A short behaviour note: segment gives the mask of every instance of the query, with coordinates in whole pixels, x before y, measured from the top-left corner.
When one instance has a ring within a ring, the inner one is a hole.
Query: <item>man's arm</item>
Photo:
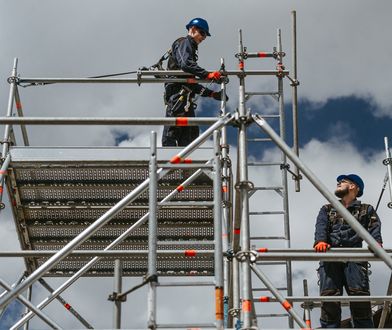
[[[328,241],[328,218],[327,207],[324,205],[320,210],[318,215],[317,218],[315,228],[315,241],[313,246],[316,247],[317,244],[321,242],[327,243]]]
[[[194,59],[193,56],[193,48],[190,41],[188,37],[180,41],[175,49],[173,49],[176,60],[179,66],[183,71],[199,77],[203,79],[207,77],[208,73],[205,69],[200,67]]]
[[[383,240],[382,242],[381,229],[381,221],[373,207],[370,204],[368,210],[369,220],[368,231],[375,240],[382,246]]]

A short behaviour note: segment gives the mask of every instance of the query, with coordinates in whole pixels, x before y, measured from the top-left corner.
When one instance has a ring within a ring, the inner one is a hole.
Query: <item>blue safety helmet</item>
[[[209,28],[208,24],[206,20],[202,18],[194,18],[186,25],[186,29],[188,30],[193,26],[195,26],[202,30],[206,32],[207,36],[211,36],[211,34],[209,32]]]
[[[357,196],[359,197],[363,195],[364,186],[364,182],[363,181],[358,175],[354,174],[349,174],[347,175],[341,175],[337,177],[337,182],[338,182],[344,179],[348,180],[352,182],[357,185],[359,189],[358,194]]]

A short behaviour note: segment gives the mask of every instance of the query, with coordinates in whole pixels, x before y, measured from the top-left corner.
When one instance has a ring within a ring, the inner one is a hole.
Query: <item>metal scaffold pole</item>
[[[305,322],[301,319],[293,309],[292,306],[289,301],[284,298],[280,293],[273,285],[263,272],[253,265],[249,266],[257,276],[264,284],[274,296],[281,304],[282,306],[290,315],[302,329],[307,328],[307,326]]]
[[[121,299],[117,299],[119,294],[121,294],[122,288],[122,261],[119,259],[115,259],[114,264],[114,296],[113,321],[113,328],[116,329],[121,329],[122,313],[122,307],[121,305],[122,301]]]
[[[148,306],[147,315],[148,319],[147,324],[148,328],[152,329],[156,329],[156,295],[157,273],[157,190],[158,186],[157,165],[157,134],[153,131],[150,135],[150,152],[149,175],[150,179],[149,190],[149,218],[148,225],[149,229],[148,234],[148,245],[149,249],[148,258],[148,277],[151,278],[148,287]]]
[[[215,299],[216,329],[224,329],[224,320],[223,299],[224,295],[223,288],[224,283],[223,276],[223,259],[222,230],[222,190],[221,167],[221,159],[220,136],[219,131],[214,131],[214,151],[215,155],[214,160],[214,239],[215,251],[214,255],[215,283]]]
[[[242,329],[251,329],[255,324],[254,312],[253,308],[250,263],[250,259],[247,252],[250,251],[250,237],[249,214],[249,191],[251,188],[248,179],[248,172],[247,159],[248,155],[247,146],[247,128],[249,116],[246,111],[245,96],[245,75],[239,77],[239,92],[238,123],[238,180],[236,184],[239,194],[239,205],[235,206],[240,208],[240,233],[241,249],[244,253],[241,259],[242,297],[242,312],[241,321],[243,322]],[[244,52],[242,37],[242,32],[240,29],[239,34],[239,68],[244,71],[244,60],[242,56]]]
[[[386,137],[384,137],[384,141],[385,147],[386,158],[383,162],[387,167],[388,182],[389,190],[390,202],[387,204],[389,208],[392,208],[392,162],[391,153],[389,147],[388,138]]]
[[[230,234],[232,214],[231,201],[232,192],[231,167],[231,162],[229,156],[229,145],[227,141],[227,129],[225,125],[221,130],[220,144],[222,156],[222,232],[222,241],[223,251],[227,252],[230,248]],[[224,298],[223,296],[224,306],[224,328],[232,327],[232,319],[229,315],[229,311],[233,303],[232,298],[232,288],[230,285],[230,280],[232,276],[231,268],[231,264],[228,258],[224,258],[223,261],[223,290]],[[220,112],[220,116],[226,115],[226,98],[223,96],[221,103]],[[226,95],[226,81],[222,81],[221,86],[222,95]],[[221,62],[221,67],[224,71],[225,67],[224,60],[222,57]]]
[[[0,184],[0,210],[4,209],[5,205],[3,202],[3,196],[4,176],[6,173],[9,163],[10,159],[8,154],[11,141],[12,126],[8,123],[5,127],[3,141],[2,140],[3,145],[1,157]],[[9,79],[10,85],[6,117],[11,118],[13,114],[13,102],[17,88],[17,70],[18,60],[16,57],[14,60],[13,67],[11,75]]]
[[[282,175],[283,199],[284,221],[284,226],[285,248],[291,248],[291,242],[289,220],[289,211],[288,190],[287,173],[286,169],[287,163],[287,158],[286,154],[282,152],[281,158],[282,168]],[[280,136],[282,140],[286,141],[286,124],[284,103],[283,80],[283,75],[278,75],[278,86],[279,104]],[[281,31],[279,28],[277,31],[277,59],[278,61],[277,66],[277,70],[281,71],[284,69]],[[291,262],[287,260],[286,265],[286,275],[287,289],[288,295],[292,295],[292,279]],[[289,327],[293,329],[294,325],[292,318],[290,316],[289,321]]]
[[[57,296],[56,299],[61,303],[63,307],[67,310],[81,323],[88,329],[93,329],[94,327],[84,318],[75,310],[71,304],[70,304],[60,296]],[[52,288],[45,280],[41,278],[39,281],[42,286],[51,293],[54,291]],[[31,286],[30,289],[31,291]]]
[[[13,103],[17,86],[17,71],[18,59],[16,58],[15,57],[13,66],[12,73],[9,79],[10,84],[10,88],[8,101],[7,112],[6,117],[8,118],[12,117],[13,111]],[[3,142],[2,157],[2,158],[6,157],[7,154],[9,149],[10,139],[10,135],[12,128],[10,124],[9,124],[5,126]]]
[[[297,32],[296,15],[296,11],[292,11],[292,64],[292,77],[291,81],[292,91],[292,102],[293,124],[293,150],[298,157],[299,155],[298,118],[298,102],[297,87],[299,83],[297,79],[297,37],[296,30]],[[300,182],[301,178],[300,173],[297,167],[295,167],[294,171],[295,189],[296,193],[300,191]]]

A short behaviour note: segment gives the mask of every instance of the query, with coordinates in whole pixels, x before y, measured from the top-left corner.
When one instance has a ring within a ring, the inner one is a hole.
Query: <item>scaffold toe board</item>
[[[25,250],[59,250],[110,209],[115,204],[149,177],[148,148],[66,148],[14,147],[10,149],[11,160],[8,172],[7,187],[10,193],[13,211],[21,247]],[[185,251],[214,250],[213,197],[213,183],[203,165],[207,163],[211,149],[205,148],[196,151],[192,158],[192,168],[174,168],[158,182],[158,203],[160,207],[157,215],[158,225],[158,246],[157,269],[159,276],[211,276],[214,272],[214,255],[195,255]],[[81,250],[103,250],[132,226],[136,226],[114,249],[133,251],[148,250],[148,230],[147,221],[139,225],[140,221],[148,212],[148,190],[142,193],[131,203],[113,217],[111,221],[78,247]],[[46,276],[70,276],[84,266],[92,258],[87,256],[79,257],[69,256],[51,269]],[[123,275],[128,276],[138,276],[145,275],[147,271],[147,254],[131,255],[123,257]],[[86,274],[86,276],[113,276],[113,261],[103,257]],[[159,164],[164,166],[180,149],[174,148],[163,148],[158,150]],[[25,259],[28,270],[33,271],[46,261],[48,257],[30,257]],[[198,170],[197,163],[204,170],[184,189],[176,189],[186,180]],[[177,191],[166,204],[160,202],[173,191]],[[159,252],[173,249],[173,254]]]

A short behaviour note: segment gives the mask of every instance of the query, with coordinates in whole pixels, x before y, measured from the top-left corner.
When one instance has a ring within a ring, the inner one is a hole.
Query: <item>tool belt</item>
[[[193,101],[194,94],[191,89],[186,86],[182,85],[180,91],[171,96],[167,99],[165,94],[166,114],[171,117],[186,116],[194,116],[194,111],[198,105]]]

